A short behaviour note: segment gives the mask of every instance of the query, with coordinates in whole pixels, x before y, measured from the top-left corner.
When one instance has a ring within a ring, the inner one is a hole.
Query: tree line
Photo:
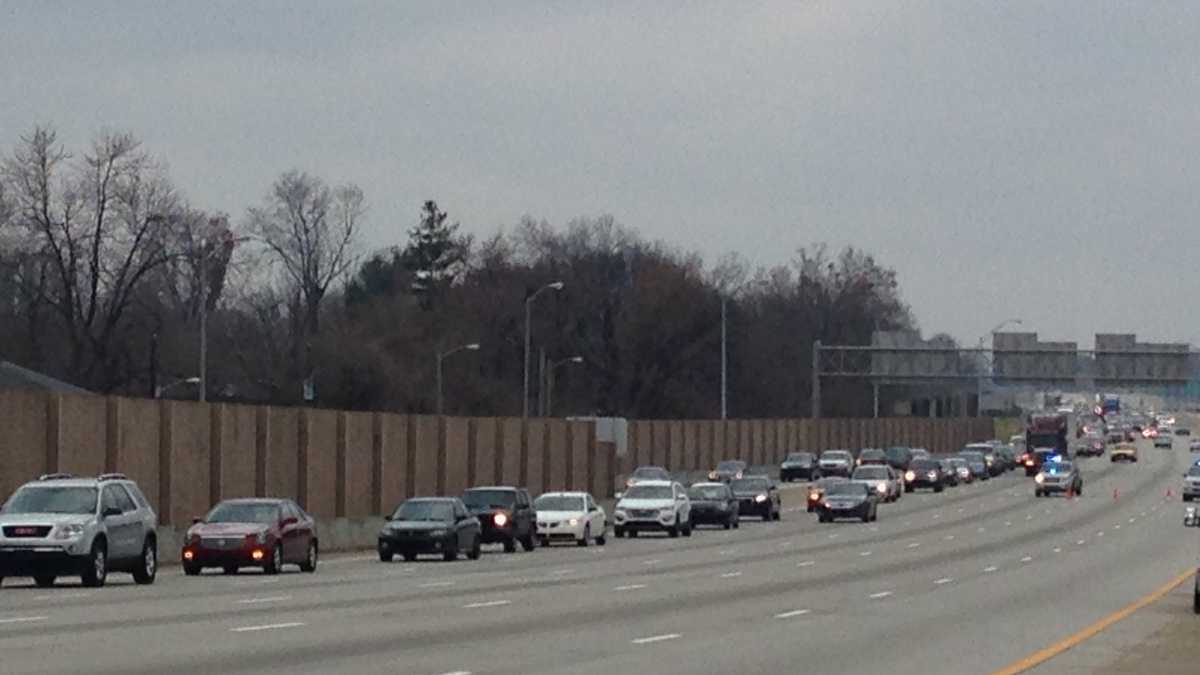
[[[808,413],[812,344],[868,344],[874,330],[915,330],[916,321],[901,296],[895,272],[863,249],[815,245],[798,250],[789,264],[758,268],[732,253],[708,267],[697,253],[644,237],[605,214],[556,225],[530,217],[483,239],[470,236],[432,199],[409,214],[370,214],[408,228],[406,239],[381,250],[365,251],[361,233],[369,213],[363,190],[300,171],[283,172],[243,214],[214,213],[190,203],[159,162],[129,133],[102,133],[83,151],[69,152],[51,127],[38,127],[17,140],[0,165],[0,357],[97,392],[196,398],[202,322],[206,339],[205,396],[215,400],[429,413],[437,407],[437,371],[441,363],[444,405],[448,414],[520,415],[527,371],[532,414],[623,416],[633,418],[715,418],[721,411],[721,317],[726,315],[729,417],[795,417]],[[826,415],[870,415],[871,397],[865,382],[831,382],[822,387]],[[530,311],[530,369],[524,372],[526,305]]]

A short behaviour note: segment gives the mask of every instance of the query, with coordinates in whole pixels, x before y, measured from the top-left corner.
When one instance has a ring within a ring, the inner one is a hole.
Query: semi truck
[[[1068,444],[1070,421],[1065,413],[1057,412],[1055,413],[1033,413],[1028,416],[1026,424],[1026,442],[1025,453],[1021,459],[1027,475],[1035,475],[1048,455],[1068,456]]]
[[[1104,394],[1101,403],[1101,412],[1102,416],[1106,416],[1114,414],[1119,414],[1120,410],[1120,397],[1114,394]]]

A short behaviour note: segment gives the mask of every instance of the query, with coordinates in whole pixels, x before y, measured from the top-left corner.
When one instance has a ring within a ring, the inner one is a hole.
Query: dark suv
[[[537,540],[536,524],[538,520],[527,489],[512,487],[477,487],[466,490],[462,496],[462,500],[472,515],[478,518],[481,526],[481,543],[502,543],[506,552],[514,552],[518,541],[527,552],[535,548]]]
[[[899,446],[888,448],[885,452],[888,464],[895,470],[902,474],[908,470],[913,458],[913,454],[910,448]]]

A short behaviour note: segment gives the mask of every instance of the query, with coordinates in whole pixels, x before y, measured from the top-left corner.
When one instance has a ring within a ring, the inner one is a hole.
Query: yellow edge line
[[[1195,569],[1190,569],[1165,585],[1127,606],[1099,620],[1076,633],[1042,649],[1002,669],[996,671],[991,675],[1017,675],[1043,663],[1091,638],[1147,606],[1156,602],[1197,574]]]

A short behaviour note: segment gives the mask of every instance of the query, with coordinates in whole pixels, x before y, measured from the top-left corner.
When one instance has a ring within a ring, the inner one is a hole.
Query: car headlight
[[[760,494],[755,497],[755,501],[758,503],[762,503],[767,501],[767,495],[763,494]]]
[[[627,515],[626,511],[618,508],[614,510],[614,517],[624,519]]]
[[[568,521],[568,525],[572,527],[576,527],[579,523],[579,519],[577,518],[570,518]]]
[[[494,524],[498,527],[504,527],[508,522],[508,518],[506,514],[502,513],[497,513],[493,519]]]
[[[674,510],[669,508],[660,510],[659,515],[660,519],[666,519],[673,518],[675,514]]]
[[[712,470],[709,474],[709,479],[712,480],[717,480],[718,476],[717,472]]]
[[[57,539],[72,539],[81,536],[84,532],[84,526],[81,524],[66,524],[61,526],[56,530],[54,538]]]
[[[914,481],[916,477],[916,473],[910,470],[905,473],[905,479],[910,482]]]
[[[931,479],[936,479],[937,477],[937,473],[932,471],[928,473],[928,477]]]
[[[1035,477],[1035,482],[1039,484],[1045,483],[1044,482],[1045,478],[1044,474],[1040,473],[1038,473]]]
[[[876,490],[878,492],[881,494],[886,493],[887,489],[888,489],[886,484],[881,483],[877,485]]]
[[[448,530],[442,529],[437,530],[433,530],[428,533],[431,538],[441,538],[446,536]]]

